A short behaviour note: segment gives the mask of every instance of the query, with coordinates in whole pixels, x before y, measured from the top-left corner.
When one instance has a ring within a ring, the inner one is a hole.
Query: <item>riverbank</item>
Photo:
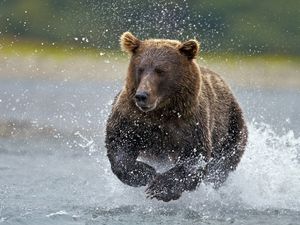
[[[71,47],[67,48],[52,48],[48,46],[44,48],[32,46],[19,46],[11,48],[7,47],[0,48],[0,78],[34,79],[57,80],[75,80],[80,81],[85,80],[96,81],[118,79],[116,80],[124,79],[128,62],[128,56],[119,52],[103,52],[99,50],[82,50]],[[255,56],[199,55],[198,60],[200,65],[209,68],[223,76],[230,84],[245,87],[274,88],[296,89],[300,88],[300,58],[294,57]]]

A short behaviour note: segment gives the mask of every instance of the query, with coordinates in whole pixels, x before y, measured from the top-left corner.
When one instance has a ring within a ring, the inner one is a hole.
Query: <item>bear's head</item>
[[[197,55],[199,51],[199,43],[195,40],[191,40],[184,42],[180,42],[175,40],[159,39],[140,40],[129,32],[125,32],[120,39],[122,49],[131,55],[126,82],[126,86],[127,94],[132,102],[143,112],[154,112],[160,109],[170,110],[180,112],[182,108],[190,107],[191,104],[195,106],[198,97],[200,86],[200,76],[199,68],[194,59]]]

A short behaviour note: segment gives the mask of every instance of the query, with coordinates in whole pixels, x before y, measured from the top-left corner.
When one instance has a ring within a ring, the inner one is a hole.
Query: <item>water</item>
[[[184,194],[178,201],[166,203],[145,199],[144,188],[135,188],[124,185],[112,174],[103,144],[105,121],[109,112],[111,102],[121,85],[120,81],[102,82],[50,81],[1,79],[0,86],[0,224],[154,224],[262,224],[295,225],[300,223],[300,123],[299,119],[300,105],[300,92],[293,90],[277,90],[249,89],[234,87],[235,92],[245,111],[248,123],[250,135],[247,150],[237,170],[231,174],[224,187],[217,191],[208,186],[201,185],[196,191]]]

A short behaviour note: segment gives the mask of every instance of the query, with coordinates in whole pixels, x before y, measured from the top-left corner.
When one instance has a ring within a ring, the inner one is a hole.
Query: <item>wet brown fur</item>
[[[148,185],[147,193],[150,197],[165,201],[175,200],[180,197],[182,192],[188,190],[194,190],[201,181],[214,183],[217,188],[227,179],[228,173],[236,168],[243,154],[247,140],[247,130],[240,107],[230,89],[219,75],[207,69],[199,67],[194,59],[199,51],[198,41],[192,40],[182,43],[178,41],[161,39],[152,39],[141,41],[127,31],[121,37],[121,48],[131,54],[125,85],[114,101],[112,112],[107,123],[106,145],[113,172],[125,183],[132,186],[141,186]],[[136,76],[139,65],[147,65],[151,74],[148,79],[154,84],[160,86],[153,88],[153,98],[162,98],[155,110],[148,112],[143,112],[135,105],[134,98],[141,81]],[[138,160],[139,156],[162,163],[170,161],[174,164],[173,168],[162,174],[157,173],[154,167]],[[161,78],[154,72],[158,63],[166,65],[169,72],[167,77]],[[198,164],[202,159],[206,162],[205,166]]]

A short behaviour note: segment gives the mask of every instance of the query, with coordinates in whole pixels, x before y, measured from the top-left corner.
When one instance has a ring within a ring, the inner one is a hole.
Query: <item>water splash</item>
[[[281,136],[275,133],[269,125],[261,123],[257,123],[253,121],[249,125],[249,143],[246,151],[236,171],[231,174],[223,187],[218,190],[214,190],[211,186],[202,184],[196,191],[184,194],[181,198],[170,205],[181,206],[197,210],[195,211],[203,210],[209,206],[215,208],[238,208],[263,210],[268,209],[279,209],[300,210],[300,201],[299,197],[300,191],[300,138],[296,138],[292,130]],[[109,167],[106,157],[102,158],[101,169],[105,169],[104,177],[105,183],[103,192],[106,192],[104,203],[109,208],[119,207],[123,205],[137,205],[141,207],[146,207],[150,209],[157,206],[164,206],[171,203],[165,203],[154,200],[146,200],[144,192],[144,188],[133,188],[120,183],[107,167]]]
[[[59,215],[68,215],[68,213],[66,211],[62,210],[54,213],[51,213],[45,216],[47,217],[51,217]]]
[[[189,1],[165,1],[167,0],[152,1],[148,0],[144,1],[129,0],[97,1],[87,0],[88,10],[85,16],[78,18],[80,24],[86,24],[75,29],[79,30],[82,37],[74,36],[74,40],[80,40],[84,37],[88,37],[94,47],[105,49],[112,49],[118,47],[118,38],[115,37],[128,30],[132,32],[140,38],[164,38],[184,40],[192,38],[196,38],[204,44],[204,49],[220,48],[220,40],[226,27],[219,16],[211,12],[202,13],[201,15],[191,7]],[[95,30],[94,24],[98,25]]]
[[[96,152],[96,146],[94,141],[90,136],[89,138],[85,137],[78,131],[77,130],[74,134],[74,135],[79,137],[81,140],[81,142],[75,142],[78,146],[84,149],[88,149],[90,155],[91,154],[93,153]]]
[[[300,209],[300,163],[299,159],[300,149],[300,138],[296,138],[292,130],[281,136],[276,134],[269,125],[254,122],[249,125],[250,134],[249,139],[249,145],[240,165],[235,173],[229,179],[226,186],[222,192],[228,192],[234,196],[239,196],[240,202],[255,208],[275,208]]]

